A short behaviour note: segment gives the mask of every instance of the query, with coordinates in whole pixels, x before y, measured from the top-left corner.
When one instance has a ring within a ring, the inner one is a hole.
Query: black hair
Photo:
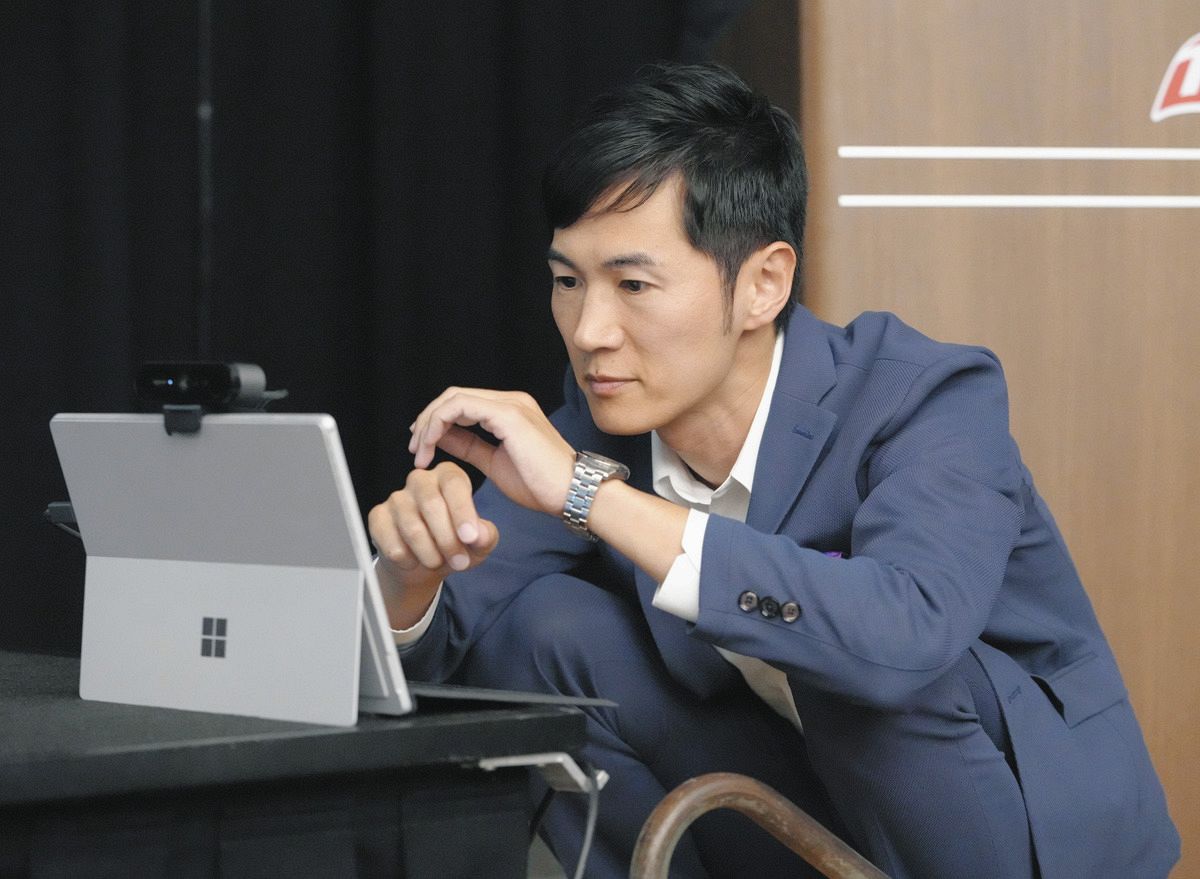
[[[646,68],[630,86],[594,100],[547,167],[543,180],[543,203],[551,228],[564,228],[573,224],[607,194],[615,194],[606,210],[628,210],[642,204],[668,178],[678,173],[683,184],[683,224],[691,245],[715,259],[731,302],[738,270],[753,251],[775,241],[785,241],[796,251],[798,261],[789,301],[775,322],[782,327],[799,298],[803,233],[807,195],[807,175],[796,125],[788,114],[757,93],[731,71],[716,65],[659,64]]]

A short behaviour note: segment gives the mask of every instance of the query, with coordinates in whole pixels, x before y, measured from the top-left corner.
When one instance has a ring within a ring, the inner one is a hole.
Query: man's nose
[[[605,291],[588,291],[583,298],[573,336],[574,345],[581,350],[590,351],[602,349],[611,349],[619,347],[623,336],[619,315],[619,309],[613,299],[612,295]]]

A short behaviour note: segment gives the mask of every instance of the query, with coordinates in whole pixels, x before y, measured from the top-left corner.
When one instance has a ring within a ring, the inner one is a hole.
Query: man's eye
[[[634,293],[642,292],[646,283],[639,280],[626,279],[626,280],[622,281],[620,286],[629,292]]]
[[[555,276],[554,281],[555,286],[564,289],[574,289],[577,285],[578,279],[572,276]]]

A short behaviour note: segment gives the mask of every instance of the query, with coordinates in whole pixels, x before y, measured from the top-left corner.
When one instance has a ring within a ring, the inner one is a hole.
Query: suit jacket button
[[[740,594],[738,601],[739,608],[744,612],[750,612],[754,610],[758,607],[759,601],[757,594],[752,591],[747,590]]]
[[[780,609],[782,619],[786,623],[792,623],[801,616],[800,606],[796,603],[790,601],[783,604]]]
[[[761,600],[760,605],[760,613],[764,618],[771,619],[778,617],[780,612],[780,605],[776,600],[770,597],[766,597]]]

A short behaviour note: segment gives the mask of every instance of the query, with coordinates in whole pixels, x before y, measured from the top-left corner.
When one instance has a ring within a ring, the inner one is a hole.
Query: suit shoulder
[[[999,367],[999,360],[993,352],[981,346],[943,342],[927,336],[906,323],[895,314],[888,312],[865,312],[842,328],[840,337],[834,340],[834,356],[836,365],[872,371],[885,362],[898,366],[905,365],[915,373],[940,363],[981,364],[984,359]]]

